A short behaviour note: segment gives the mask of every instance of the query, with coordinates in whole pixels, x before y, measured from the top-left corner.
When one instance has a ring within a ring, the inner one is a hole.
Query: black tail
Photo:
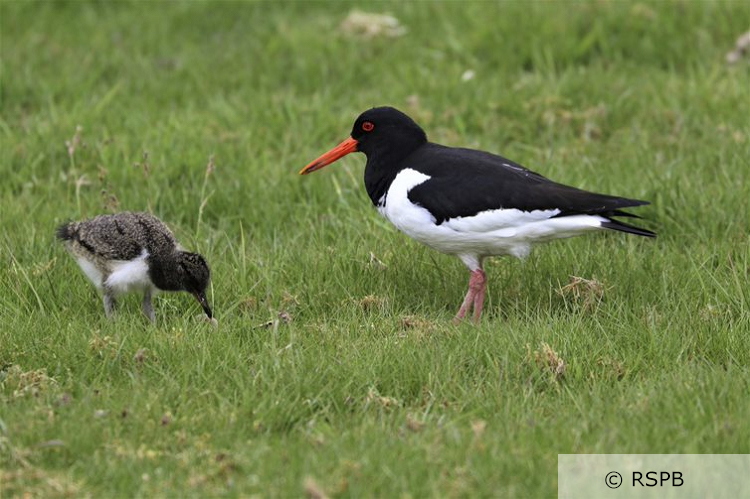
[[[72,240],[74,237],[74,232],[72,226],[72,222],[68,222],[57,227],[56,232],[56,237],[61,240],[64,241]]]
[[[617,220],[609,219],[607,222],[602,222],[601,226],[605,228],[619,231],[632,234],[648,237],[656,237],[656,233],[651,231],[621,222]]]

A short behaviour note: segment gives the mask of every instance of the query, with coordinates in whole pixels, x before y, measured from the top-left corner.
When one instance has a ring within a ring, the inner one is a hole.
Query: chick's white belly
[[[109,262],[110,273],[105,282],[105,286],[109,289],[118,294],[133,291],[139,291],[154,287],[149,275],[147,261],[148,253],[145,249],[140,256],[133,260],[127,261],[113,261]]]
[[[77,262],[84,273],[92,282],[98,289],[101,289],[103,284],[103,274],[92,261],[89,260],[82,256],[79,256],[75,258]]]

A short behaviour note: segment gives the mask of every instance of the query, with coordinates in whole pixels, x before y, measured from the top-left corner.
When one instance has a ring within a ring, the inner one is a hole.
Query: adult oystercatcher
[[[599,194],[556,183],[506,158],[478,150],[448,147],[429,142],[423,129],[407,115],[392,107],[377,107],[364,112],[356,119],[349,138],[301,169],[302,175],[316,171],[352,152],[363,152],[367,157],[364,179],[368,195],[381,214],[410,237],[441,252],[458,256],[471,272],[468,291],[455,319],[462,320],[473,305],[475,322],[480,320],[487,283],[482,261],[488,256],[507,255],[523,258],[528,255],[533,244],[578,235],[593,230],[608,229],[654,238],[653,232],[618,221],[612,217],[637,217],[620,209],[649,204],[644,201]]]
[[[206,289],[210,279],[210,270],[205,260],[200,254],[184,251],[166,225],[154,216],[146,213],[125,212],[112,215],[101,215],[89,220],[64,224],[58,227],[56,234],[76,260],[85,274],[104,295],[104,307],[106,316],[111,318],[116,306],[116,295],[137,289],[144,293],[142,310],[152,323],[156,321],[151,299],[155,291],[186,291],[192,294],[201,305],[208,319],[216,326],[216,323],[206,297]]]

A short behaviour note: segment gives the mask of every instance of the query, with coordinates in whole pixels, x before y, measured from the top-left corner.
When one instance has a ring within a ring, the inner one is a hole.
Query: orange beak
[[[310,163],[299,172],[300,175],[308,174],[320,169],[336,161],[346,155],[357,151],[358,143],[356,139],[349,137],[338,145]]]

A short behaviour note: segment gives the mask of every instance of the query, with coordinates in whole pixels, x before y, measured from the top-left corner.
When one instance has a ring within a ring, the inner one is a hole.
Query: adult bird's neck
[[[403,169],[404,161],[418,149],[424,145],[424,142],[420,142],[401,144],[401,147],[396,147],[374,151],[367,153],[367,161],[364,176],[365,186],[368,194],[372,202],[375,206],[384,206],[386,200],[385,197],[391,184],[399,172]]]

